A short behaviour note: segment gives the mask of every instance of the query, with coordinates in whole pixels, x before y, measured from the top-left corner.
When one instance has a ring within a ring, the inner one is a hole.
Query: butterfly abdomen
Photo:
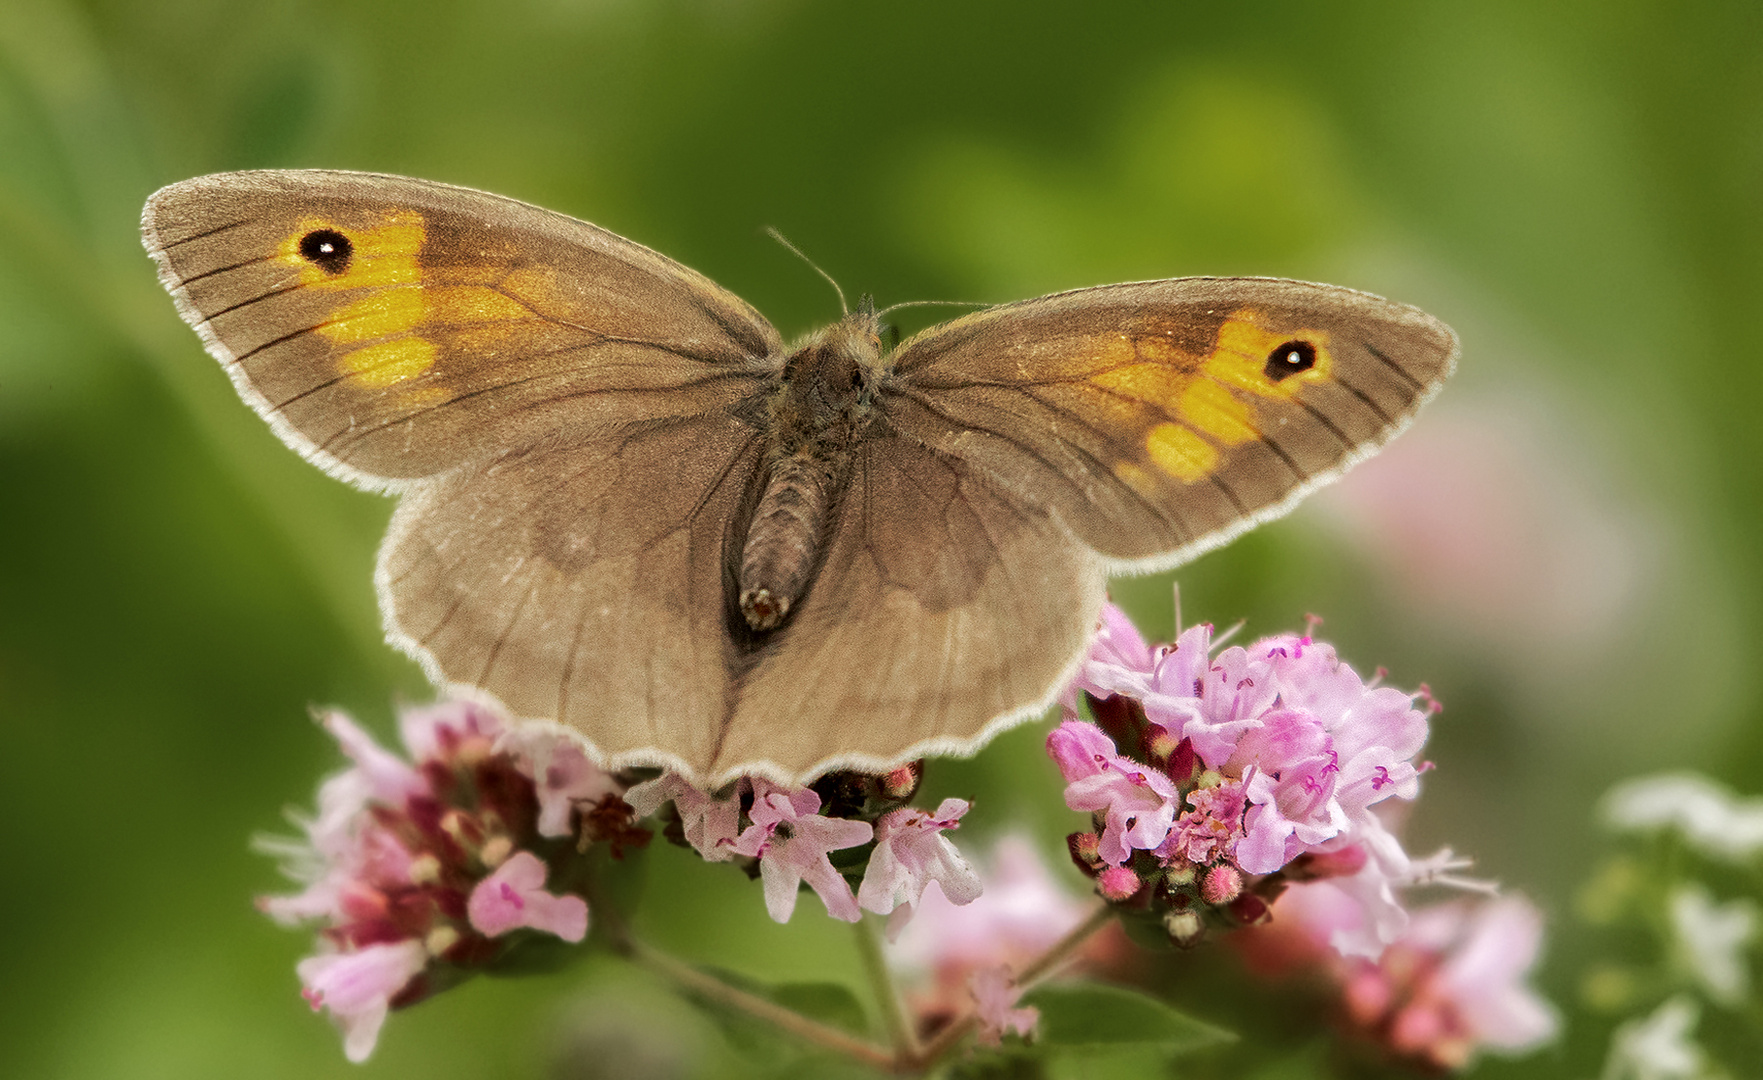
[[[743,548],[740,576],[741,590],[739,601],[743,615],[752,629],[764,631],[776,628],[808,587],[816,568],[828,513],[848,477],[848,455],[843,461],[798,453],[777,461],[771,471]]]
[[[767,402],[766,421],[769,446],[760,496],[741,549],[738,602],[746,622],[755,631],[769,631],[779,626],[808,589],[819,566],[828,524],[850,479],[852,451],[870,420],[871,408],[866,380],[879,368],[879,341],[874,314],[864,309],[817,334],[790,356]]]

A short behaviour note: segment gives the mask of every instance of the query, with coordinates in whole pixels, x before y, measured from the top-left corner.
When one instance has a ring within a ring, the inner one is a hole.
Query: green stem
[[[1017,976],[1017,985],[1026,990],[1052,976],[1096,933],[1112,922],[1115,914],[1111,906],[1105,903],[1097,906],[1087,918]]]
[[[859,950],[872,990],[897,1058],[901,1061],[913,1061],[920,1052],[919,1044],[901,1000],[899,991],[885,960],[877,919],[867,915],[854,926]]]
[[[899,1059],[897,1055],[831,1026],[816,1021],[798,1012],[733,986],[684,962],[636,941],[628,941],[629,954],[644,965],[702,996],[752,1015],[802,1039],[883,1070],[895,1070]]]

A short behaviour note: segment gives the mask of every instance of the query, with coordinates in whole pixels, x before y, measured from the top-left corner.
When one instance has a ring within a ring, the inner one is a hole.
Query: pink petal
[[[326,1007],[345,1034],[345,1054],[351,1062],[363,1062],[372,1052],[392,998],[427,965],[427,954],[420,941],[409,940],[395,943],[372,945],[354,952],[326,954],[307,958],[297,965],[297,972],[305,986],[303,993],[315,1008]]]
[[[566,941],[579,943],[585,936],[588,924],[588,909],[584,900],[571,894],[555,895],[545,891],[543,885],[548,875],[548,867],[532,853],[521,851],[512,855],[492,874],[478,883],[468,899],[467,910],[471,925],[486,936],[494,938],[517,928],[530,928],[554,934]]]
[[[1116,748],[1111,739],[1094,724],[1069,718],[1049,733],[1046,744],[1049,755],[1055,760],[1068,783],[1100,773],[1105,767],[1106,762],[1116,757]]]
[[[491,743],[502,734],[504,726],[500,717],[489,707],[475,702],[449,699],[428,707],[401,710],[399,717],[400,733],[406,748],[416,761],[448,757],[447,743],[456,744],[467,739],[476,739]]]
[[[1012,1031],[1026,1038],[1031,1035],[1038,1022],[1038,1009],[1014,1007],[1023,992],[1016,985],[1007,967],[995,966],[978,969],[969,977],[969,987],[973,997],[981,1027],[978,1036],[981,1042],[995,1046],[1006,1031]]]
[[[345,755],[353,761],[357,772],[366,779],[368,798],[398,808],[411,796],[429,794],[428,784],[411,765],[378,745],[374,739],[345,714],[335,711],[324,714],[322,724],[338,742]]]

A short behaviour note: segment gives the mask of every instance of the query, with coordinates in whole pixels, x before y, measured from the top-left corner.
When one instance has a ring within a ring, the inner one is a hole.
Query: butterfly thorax
[[[853,451],[872,419],[871,388],[881,369],[878,319],[868,305],[812,336],[789,356],[765,401],[766,449],[760,497],[747,530],[740,559],[739,606],[748,625],[759,632],[777,628],[806,591],[819,565],[828,520],[849,481]]]

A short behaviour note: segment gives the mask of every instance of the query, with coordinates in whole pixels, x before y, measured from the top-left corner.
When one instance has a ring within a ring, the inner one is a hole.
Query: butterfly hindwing
[[[1398,432],[1448,375],[1456,356],[1456,338],[1444,325],[1414,309],[1345,288],[1274,279],[1176,279],[1073,291],[979,312],[918,334],[895,351],[885,406],[892,428],[980,467],[1028,503],[1047,508],[1114,569],[1143,569],[1181,562],[1278,513]]]
[[[862,444],[815,584],[800,609],[743,680],[714,771],[718,777],[758,763],[781,775],[813,775],[834,767],[882,769],[925,754],[970,752],[999,729],[1038,713],[1065,682],[1095,623],[1102,599],[1102,580],[1093,557],[1042,510],[1022,504],[969,464],[910,439],[883,437]]]
[[[424,181],[346,172],[269,171],[212,175],[172,185],[153,195],[142,216],[146,242],[180,308],[249,400],[293,446],[332,471],[372,486],[402,487],[405,480],[438,474],[466,460],[525,445],[563,427],[579,431],[667,417],[721,412],[751,393],[780,344],[775,330],[749,306],[694,272],[598,227],[501,197]]]
[[[670,765],[703,776],[715,759],[734,692],[725,615],[725,550],[756,468],[759,446],[753,429],[729,417],[703,417],[646,425],[612,434],[545,442],[462,471],[402,497],[377,570],[381,601],[395,642],[419,659],[438,684],[491,694],[518,716],[556,720],[578,731],[620,764]]]

